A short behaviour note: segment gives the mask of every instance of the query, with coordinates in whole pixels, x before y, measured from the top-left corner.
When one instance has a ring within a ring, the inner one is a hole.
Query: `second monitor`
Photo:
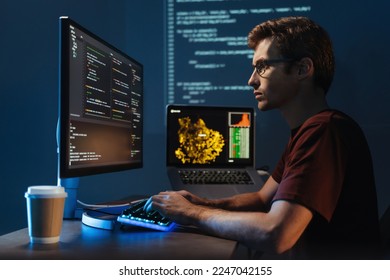
[[[65,218],[72,218],[75,214],[77,191],[71,184],[66,184],[73,178],[90,175],[143,167],[143,65],[134,59],[67,17],[61,17],[59,21],[60,44],[59,78],[60,82],[59,93],[59,175],[59,181],[67,188],[68,196],[65,208]]]

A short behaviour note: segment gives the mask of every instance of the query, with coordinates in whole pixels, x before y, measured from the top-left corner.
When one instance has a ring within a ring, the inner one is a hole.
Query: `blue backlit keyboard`
[[[143,210],[144,206],[148,199],[145,199],[130,205],[130,207],[124,210],[121,215],[118,216],[117,221],[125,225],[129,225],[136,226],[158,230],[163,231],[169,231],[173,229],[176,224],[167,218],[163,216],[157,211],[154,210],[148,213]]]

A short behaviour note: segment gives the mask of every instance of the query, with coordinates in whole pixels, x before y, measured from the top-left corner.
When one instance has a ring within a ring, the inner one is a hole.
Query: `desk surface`
[[[0,237],[0,259],[169,259],[227,259],[231,258],[236,246],[236,242],[202,234],[195,229],[183,228],[179,227],[171,232],[162,232],[154,231],[132,227],[123,230],[118,227],[111,231],[93,228],[85,225],[79,221],[65,220],[63,226],[59,244],[30,244],[27,228],[23,229],[1,236]]]

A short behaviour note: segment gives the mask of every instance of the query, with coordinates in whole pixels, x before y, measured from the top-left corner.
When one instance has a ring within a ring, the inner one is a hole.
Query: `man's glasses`
[[[295,59],[287,58],[282,58],[280,59],[266,59],[259,62],[254,66],[254,68],[256,72],[259,76],[262,76],[265,72],[267,68],[273,64],[289,62],[293,61]]]

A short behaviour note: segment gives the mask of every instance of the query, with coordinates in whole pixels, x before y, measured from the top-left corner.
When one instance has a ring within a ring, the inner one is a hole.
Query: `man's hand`
[[[191,224],[193,215],[195,215],[202,210],[199,207],[191,202],[186,198],[182,195],[184,195],[195,200],[199,198],[187,192],[177,192],[167,191],[165,192],[161,192],[157,195],[151,196],[148,200],[144,207],[144,211],[148,212],[152,210],[156,210],[160,212],[160,214],[180,224],[186,225]]]
[[[177,191],[177,193],[181,195],[189,201],[194,204],[199,205],[210,206],[210,200],[209,200],[205,198],[200,197],[189,192],[185,190]]]

